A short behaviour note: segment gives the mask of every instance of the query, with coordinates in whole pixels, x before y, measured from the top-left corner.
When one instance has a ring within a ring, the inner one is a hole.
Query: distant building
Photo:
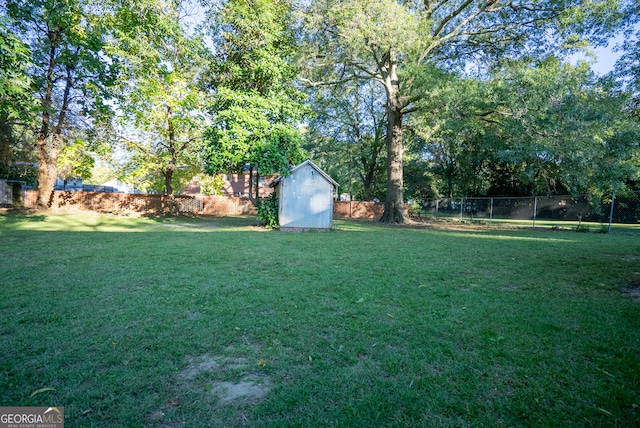
[[[59,178],[54,181],[54,191],[81,192],[93,192],[116,193],[138,193],[133,188],[122,182],[115,179],[99,185],[89,184],[83,183],[83,179],[79,177],[75,178]]]
[[[224,183],[221,190],[221,196],[237,197],[246,198],[249,196],[249,189],[250,177],[249,173],[231,173],[227,174],[219,174],[223,179]],[[260,176],[258,184],[259,186],[259,196],[263,198],[274,192],[270,185],[276,177],[276,175],[269,175],[265,176]],[[202,194],[200,181],[200,177],[196,175],[185,187],[180,193],[183,195],[195,195]],[[256,184],[255,177],[252,176],[254,189]]]

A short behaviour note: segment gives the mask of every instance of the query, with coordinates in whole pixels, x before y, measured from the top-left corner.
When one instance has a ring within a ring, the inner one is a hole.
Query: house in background
[[[59,191],[76,192],[93,192],[116,193],[140,193],[126,184],[118,180],[114,179],[99,185],[89,184],[85,184],[82,178],[79,177],[75,178],[65,178],[57,177],[54,183],[54,190]]]
[[[329,230],[332,226],[334,196],[339,185],[334,180],[309,159],[293,168],[290,175],[283,177],[278,177],[272,184],[278,196],[280,231],[313,229],[320,230]]]
[[[250,176],[248,172],[246,173],[220,174],[224,182],[221,191],[221,196],[237,197],[246,198],[249,196],[249,184]],[[273,191],[270,185],[276,177],[276,175],[259,176],[259,196],[262,198],[269,196]],[[185,187],[180,193],[182,195],[197,195],[202,193],[201,190],[200,177],[196,175]],[[255,175],[253,185],[255,190]]]

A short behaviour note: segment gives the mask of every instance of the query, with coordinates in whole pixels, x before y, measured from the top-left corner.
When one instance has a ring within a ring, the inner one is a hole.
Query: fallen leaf
[[[55,389],[54,388],[46,387],[44,388],[42,388],[35,391],[29,396],[32,397],[38,394],[45,392],[51,391],[55,391]]]
[[[610,412],[602,408],[598,407],[597,409],[603,413],[608,416],[614,416]]]
[[[170,400],[166,403],[168,407],[178,407],[180,404],[180,400],[176,400],[178,399],[174,400]]]

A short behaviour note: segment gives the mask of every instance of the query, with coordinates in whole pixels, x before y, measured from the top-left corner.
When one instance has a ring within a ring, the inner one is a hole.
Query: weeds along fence
[[[639,225],[640,217],[640,191],[619,197],[611,196],[595,201],[586,196],[575,197],[566,195],[562,196],[512,197],[452,198],[428,199],[418,206],[412,205],[409,211],[414,215],[421,217],[447,218],[487,224],[511,222],[522,225],[541,226],[555,225],[587,228],[597,226],[604,232],[609,232],[613,224]]]

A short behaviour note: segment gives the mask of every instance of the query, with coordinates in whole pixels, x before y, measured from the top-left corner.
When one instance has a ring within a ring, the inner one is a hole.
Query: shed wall
[[[332,225],[333,203],[333,185],[328,181],[310,165],[306,166],[297,170],[291,175],[282,179],[279,185],[279,196],[280,200],[279,211],[279,220],[281,228],[308,228],[329,229]]]
[[[11,206],[13,203],[13,198],[12,187],[6,180],[2,179],[0,182],[0,206]]]

